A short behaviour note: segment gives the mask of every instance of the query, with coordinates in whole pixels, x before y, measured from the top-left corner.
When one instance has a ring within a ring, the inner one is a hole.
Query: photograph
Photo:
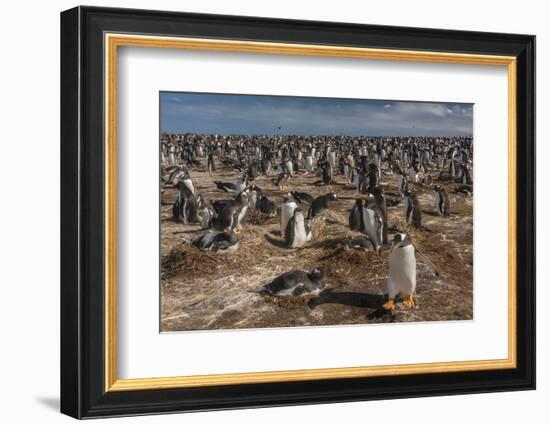
[[[473,320],[473,104],[438,102],[179,92],[160,92],[160,332],[207,330],[463,320]]]

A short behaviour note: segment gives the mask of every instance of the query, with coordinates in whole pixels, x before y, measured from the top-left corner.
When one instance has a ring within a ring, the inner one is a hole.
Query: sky
[[[195,133],[228,135],[232,134],[303,135],[429,136],[465,136],[473,134],[473,105],[460,103],[414,102],[405,101],[349,99],[305,97],[173,92],[160,92],[160,124],[161,132],[176,133]]]

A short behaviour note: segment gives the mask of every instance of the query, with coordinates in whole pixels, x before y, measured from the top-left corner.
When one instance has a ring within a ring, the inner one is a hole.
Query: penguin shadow
[[[439,214],[437,212],[429,210],[422,210],[422,213],[427,215],[435,217],[439,217]]]
[[[336,292],[331,289],[326,289],[316,298],[311,299],[308,303],[308,307],[312,310],[323,304],[339,304],[354,307],[373,309],[377,310],[381,309],[387,298],[383,295],[354,292]]]
[[[349,238],[345,238],[339,237],[341,238],[329,238],[313,243],[308,244],[305,248],[315,249],[324,248],[335,249],[344,245],[344,244],[348,239]]]
[[[293,249],[288,246],[284,240],[274,238],[268,234],[264,234],[264,238],[265,238],[267,242],[276,247],[286,249]],[[271,232],[274,233],[281,233],[279,232]]]

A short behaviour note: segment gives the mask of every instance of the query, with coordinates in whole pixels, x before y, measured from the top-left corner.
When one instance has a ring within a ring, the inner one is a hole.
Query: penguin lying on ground
[[[328,208],[329,201],[334,201],[337,199],[337,195],[334,193],[327,193],[329,194],[319,196],[313,200],[308,210],[308,219],[311,219],[317,215],[323,210]]]
[[[359,237],[350,238],[344,242],[344,249],[347,251],[353,250],[364,251],[374,251],[377,249],[373,243],[368,237],[364,236],[357,236]]]
[[[389,270],[387,283],[388,301],[382,306],[386,310],[393,310],[395,307],[395,297],[400,294],[403,300],[403,305],[410,308],[415,306],[413,297],[416,287],[416,251],[408,233],[397,233],[394,238],[389,259]]]
[[[230,229],[225,229],[222,233],[214,230],[209,230],[192,241],[192,244],[202,251],[211,251],[219,253],[231,253],[237,251],[239,244],[239,240],[234,232]]]
[[[228,182],[214,181],[218,189],[224,192],[237,192],[237,185],[236,183]]]
[[[324,277],[324,273],[318,266],[309,273],[299,270],[295,270],[284,273],[278,276],[269,283],[261,287],[249,291],[249,292],[262,293],[274,296],[294,296],[317,295],[325,288]]]

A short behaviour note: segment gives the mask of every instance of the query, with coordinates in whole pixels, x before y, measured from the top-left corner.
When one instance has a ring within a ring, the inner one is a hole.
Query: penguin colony
[[[471,137],[442,138],[404,137],[384,138],[378,137],[320,136],[230,136],[183,134],[162,134],[161,139],[161,194],[175,193],[170,219],[189,231],[190,239],[185,240],[198,250],[221,254],[239,255],[239,244],[247,238],[246,216],[253,210],[269,219],[277,221],[277,239],[292,255],[315,244],[316,238],[330,223],[323,213],[336,207],[347,206],[347,225],[354,235],[338,242],[333,251],[371,252],[387,259],[387,274],[383,290],[387,297],[379,308],[391,312],[399,303],[405,308],[414,308],[419,254],[410,230],[431,232],[423,217],[427,210],[444,220],[453,220],[453,197],[471,196],[473,192],[473,145]],[[247,291],[256,296],[281,297],[319,296],[332,285],[320,263],[308,270],[290,269]],[[208,187],[196,185],[194,175],[208,175]],[[388,209],[402,210],[399,220],[388,221]],[[429,193],[432,202],[420,201],[419,193]],[[205,192],[213,194],[207,202]],[[307,190],[303,184],[304,178],[308,179]],[[311,230],[317,222],[317,232]],[[302,180],[300,187],[294,182]]]

